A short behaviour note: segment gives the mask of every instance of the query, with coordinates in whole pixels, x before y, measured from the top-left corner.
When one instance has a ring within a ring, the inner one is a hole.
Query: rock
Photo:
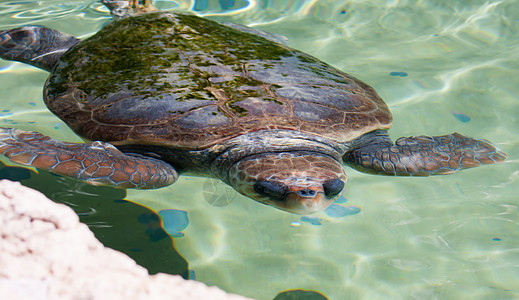
[[[79,222],[78,216],[67,206],[52,202],[39,192],[7,180],[0,180],[0,294],[2,299],[191,299],[248,299],[241,296],[228,294],[216,287],[207,287],[202,283],[190,280],[185,280],[179,276],[164,274],[149,275],[146,269],[138,265],[126,255],[103,246],[94,236],[87,226]]]

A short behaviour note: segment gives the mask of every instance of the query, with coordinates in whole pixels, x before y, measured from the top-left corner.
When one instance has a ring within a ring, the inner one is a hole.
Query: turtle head
[[[237,191],[261,203],[273,206],[279,209],[299,214],[308,214],[324,210],[338,198],[347,180],[347,176],[341,164],[336,160],[329,156],[321,154],[308,152],[283,152],[279,153],[267,153],[255,155],[244,158],[233,165],[229,171],[229,183]]]

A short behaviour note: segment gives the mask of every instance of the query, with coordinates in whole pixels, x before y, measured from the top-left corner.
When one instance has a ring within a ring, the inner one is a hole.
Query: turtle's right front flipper
[[[178,174],[172,166],[163,161],[149,157],[123,153],[110,144],[96,141],[92,143],[69,143],[58,141],[38,133],[7,128],[0,128],[0,154],[4,155],[14,162],[48,170],[54,173],[84,180],[93,185],[106,185],[123,188],[137,188],[144,189],[157,188],[169,185],[176,181]]]
[[[4,59],[17,61],[32,65],[50,72],[53,68],[61,56],[70,48],[80,42],[80,40],[71,35],[67,34],[48,28],[36,26],[25,26],[23,27],[8,30],[0,31],[0,57]]]

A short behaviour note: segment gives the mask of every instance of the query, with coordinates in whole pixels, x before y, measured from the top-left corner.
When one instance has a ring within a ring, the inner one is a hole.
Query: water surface
[[[350,178],[338,213],[324,212],[305,218],[279,211],[238,195],[224,186],[202,178],[183,177],[173,186],[153,191],[127,191],[125,199],[149,208],[165,219],[163,225],[174,241],[175,248],[188,263],[192,278],[237,293],[259,299],[272,299],[280,292],[292,289],[314,290],[331,299],[510,299],[519,297],[519,213],[518,209],[519,187],[519,97],[519,2],[512,0],[490,1],[425,1],[354,1],[155,1],[160,8],[195,12],[215,20],[239,23],[287,36],[291,46],[315,56],[371,84],[387,102],[395,118],[391,138],[421,134],[438,135],[459,132],[469,136],[489,139],[510,155],[504,164],[468,170],[454,175],[423,178],[397,178],[366,175],[348,168]],[[0,126],[39,131],[58,139],[74,142],[80,141],[65,124],[46,110],[42,100],[41,89],[47,76],[45,72],[23,64],[0,61],[0,83],[1,87]],[[30,24],[44,25],[81,37],[89,36],[110,20],[106,10],[94,1],[46,1],[1,2],[0,7],[0,29]],[[124,214],[108,214],[102,226],[114,226]],[[151,248],[143,248],[151,258],[164,255]],[[73,193],[79,189],[66,185],[61,187]],[[59,180],[39,179],[60,186]],[[183,217],[182,211],[187,213],[188,222]]]

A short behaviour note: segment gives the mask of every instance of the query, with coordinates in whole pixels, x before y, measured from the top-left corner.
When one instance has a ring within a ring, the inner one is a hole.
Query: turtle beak
[[[286,195],[286,200],[289,211],[300,214],[309,214],[321,211],[330,206],[338,197],[344,187],[344,182],[340,179],[325,180],[322,185],[315,185],[302,188],[298,186],[289,186]]]
[[[321,211],[325,209],[332,204],[335,199],[330,199],[326,197],[322,189],[305,188],[297,191],[291,191],[287,192],[287,196],[286,201],[291,212],[299,214],[310,214]]]

